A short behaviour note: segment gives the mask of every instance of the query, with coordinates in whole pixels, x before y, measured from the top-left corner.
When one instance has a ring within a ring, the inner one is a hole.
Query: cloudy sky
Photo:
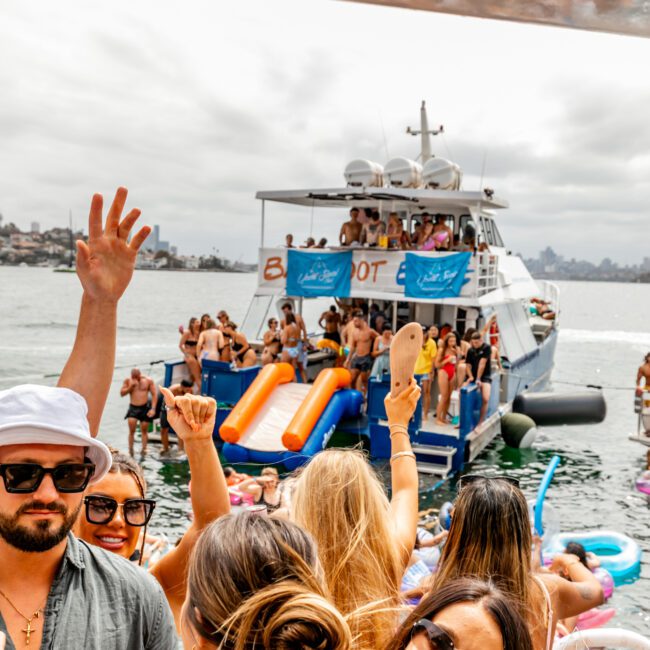
[[[92,192],[110,194],[119,183],[129,187],[132,204],[141,207],[147,223],[161,225],[161,235],[185,253],[210,253],[214,248],[233,259],[254,260],[259,239],[259,209],[255,190],[341,186],[344,165],[357,156],[385,163],[390,156],[417,156],[420,142],[404,133],[406,125],[417,126],[421,99],[427,100],[431,124],[444,123],[446,134],[434,140],[434,153],[456,160],[465,170],[464,189],[476,189],[485,160],[484,183],[509,199],[512,209],[500,216],[500,229],[509,248],[529,255],[548,244],[565,256],[598,260],[606,256],[622,263],[639,262],[648,251],[650,204],[650,87],[647,70],[650,40],[458,17],[325,0],[166,3],[117,0],[100,8],[83,1],[0,1],[0,213],[24,228],[34,219],[44,227],[66,225],[69,208],[77,226],[83,225]],[[310,234],[311,214],[273,206],[269,212],[268,242],[278,243],[289,229],[301,240]],[[314,215],[314,235],[334,237],[345,214],[328,211]]]

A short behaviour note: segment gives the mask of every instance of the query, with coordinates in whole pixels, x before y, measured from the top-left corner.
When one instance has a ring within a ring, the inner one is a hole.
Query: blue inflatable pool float
[[[641,550],[638,544],[631,538],[615,531],[599,531],[564,533],[554,536],[543,550],[546,557],[563,552],[569,542],[577,542],[583,545],[586,551],[594,553],[600,561],[602,567],[612,575],[616,586],[634,581],[640,576]]]

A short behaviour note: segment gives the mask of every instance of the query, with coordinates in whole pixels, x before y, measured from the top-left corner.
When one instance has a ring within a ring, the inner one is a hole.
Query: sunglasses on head
[[[95,465],[91,463],[70,463],[62,464],[52,468],[47,468],[35,463],[9,463],[0,465],[0,474],[4,480],[5,490],[9,493],[33,493],[38,489],[45,475],[50,473],[55,489],[61,493],[76,493],[84,491],[95,470]]]
[[[89,523],[99,525],[108,524],[114,517],[117,511],[118,507],[122,507],[123,517],[126,523],[132,526],[143,526],[147,524],[151,517],[156,504],[155,500],[142,498],[136,499],[128,499],[119,504],[115,498],[96,495],[91,495],[84,498],[84,502],[86,510],[86,518]]]
[[[520,486],[519,480],[513,477],[501,475],[495,476],[488,476],[473,474],[468,474],[460,477],[457,484],[458,492],[459,492],[465,487],[479,480],[487,480],[504,481],[517,488],[521,487]]]
[[[431,650],[454,650],[455,646],[453,641],[448,633],[428,619],[419,619],[412,627],[409,641],[417,634],[421,632],[425,632],[428,638],[430,644]]]

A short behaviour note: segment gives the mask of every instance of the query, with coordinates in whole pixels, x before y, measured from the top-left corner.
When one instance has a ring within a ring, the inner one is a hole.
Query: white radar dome
[[[384,168],[384,175],[389,185],[394,187],[409,188],[418,188],[422,186],[422,166],[418,163],[412,160],[401,157],[390,159]]]
[[[462,170],[457,164],[442,158],[431,158],[425,164],[423,168],[423,179],[425,187],[433,189],[448,190],[459,190],[462,179]]]
[[[345,168],[344,175],[347,185],[355,187],[383,187],[383,167],[378,163],[363,159],[357,159],[350,162]]]

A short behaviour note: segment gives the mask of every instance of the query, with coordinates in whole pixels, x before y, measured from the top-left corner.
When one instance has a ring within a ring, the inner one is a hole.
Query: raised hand
[[[129,284],[134,270],[137,252],[151,231],[150,227],[144,226],[134,235],[129,244],[128,239],[132,229],[140,214],[140,210],[136,208],[130,211],[124,219],[120,220],[128,192],[126,188],[119,187],[107,215],[105,227],[102,222],[103,197],[99,194],[94,195],[91,204],[89,219],[89,242],[77,241],[77,273],[87,296],[94,299],[117,302]]]
[[[397,397],[393,397],[389,392],[385,398],[384,403],[389,424],[397,424],[407,426],[414,412],[421,394],[421,390],[415,379],[411,378],[410,382],[407,388],[400,393]]]
[[[168,420],[172,428],[185,443],[200,440],[211,439],[214,429],[217,409],[216,402],[213,398],[187,394],[182,396],[174,396],[169,389],[161,386],[159,388],[165,400]]]

